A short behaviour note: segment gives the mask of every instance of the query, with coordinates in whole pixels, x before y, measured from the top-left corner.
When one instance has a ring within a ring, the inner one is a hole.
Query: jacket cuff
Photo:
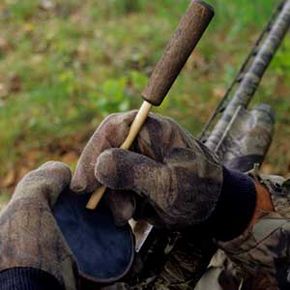
[[[256,202],[256,191],[254,181],[247,175],[234,170],[230,170],[224,167],[223,170],[223,182],[221,194],[216,207],[213,213],[207,222],[208,230],[212,232],[215,239],[219,241],[228,241],[233,239],[243,233],[249,225],[255,212]]]
[[[64,290],[65,288],[59,284],[58,280],[53,276],[46,272],[39,269],[22,267],[17,267],[15,268],[11,268],[0,272],[0,290],[40,290],[38,289],[47,290]]]

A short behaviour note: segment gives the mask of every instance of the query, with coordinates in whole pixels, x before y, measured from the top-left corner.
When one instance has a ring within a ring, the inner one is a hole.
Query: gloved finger
[[[76,170],[73,176],[72,181],[70,186],[71,190],[77,193],[92,192],[100,185],[96,179],[94,175],[94,170],[96,161],[99,155],[105,150],[109,148],[115,148],[120,146],[125,139],[128,133],[131,124],[137,111],[132,111],[128,113],[123,113],[113,114],[107,117],[96,130],[86,146],[83,151],[77,165]]]
[[[170,192],[170,186],[172,185],[170,181],[170,169],[165,165],[143,155],[123,149],[108,149],[101,154],[97,160],[95,171],[95,176],[99,181],[110,189],[119,190],[131,190],[137,193],[141,196],[149,198],[152,203],[159,208],[166,210],[167,206],[170,202],[170,196],[166,193]]]
[[[136,202],[134,196],[131,192],[126,191],[122,191],[110,190],[105,196],[106,201],[113,215],[114,220],[116,225],[119,226],[124,226],[132,217],[135,211],[136,206]]]
[[[62,162],[50,161],[44,164],[37,169],[30,172],[19,182],[15,190],[12,200],[15,200],[21,198],[32,198],[43,199],[47,200],[50,206],[53,206],[57,199],[59,195],[69,184],[71,180],[71,172],[68,166]]]
[[[118,149],[111,149],[107,150],[100,155],[97,161],[95,171],[96,178],[102,183],[108,187],[116,190],[131,190],[135,192],[139,195],[146,198],[153,208],[156,214],[154,218],[156,221],[160,218],[165,226],[169,228],[178,228],[193,225],[204,219],[213,209],[220,191],[222,182],[222,169],[215,157],[211,157],[207,149],[196,142],[194,151],[192,148],[174,148],[164,155],[163,162],[158,162],[146,156],[126,150]]]

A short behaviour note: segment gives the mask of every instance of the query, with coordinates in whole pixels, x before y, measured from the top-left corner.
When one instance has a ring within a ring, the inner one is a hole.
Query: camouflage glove
[[[117,149],[125,138],[136,112],[122,113],[108,116],[96,131],[83,151],[71,184],[71,190],[79,192],[92,192],[102,184],[113,190],[123,190],[122,194],[115,192],[109,194],[110,204],[117,220],[128,220],[135,210],[134,201],[130,200],[130,196],[124,192],[134,190],[137,201],[137,208],[136,212],[141,218],[145,218],[156,225],[179,229],[197,224],[207,219],[215,208],[221,190],[223,175],[223,170],[216,157],[202,144],[195,140],[174,121],[151,114],[130,151]]]
[[[49,162],[26,175],[18,185],[11,200],[0,216],[0,271],[4,271],[12,268],[21,267],[39,269],[48,273],[55,277],[66,289],[76,289],[75,271],[74,260],[70,251],[67,246],[51,212],[51,208],[56,201],[59,195],[69,184],[71,177],[70,170],[64,164],[57,162]]]

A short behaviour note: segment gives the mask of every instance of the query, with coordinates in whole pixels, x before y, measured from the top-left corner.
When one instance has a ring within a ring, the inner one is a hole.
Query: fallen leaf
[[[29,22],[28,22],[23,25],[23,29],[25,33],[30,33],[34,31],[35,29],[35,25],[33,23]]]
[[[49,0],[43,0],[41,1],[40,2],[39,7],[44,10],[49,11],[49,10],[53,10],[55,7],[56,6],[54,2]]]
[[[8,94],[8,90],[5,84],[4,83],[0,83],[0,98],[6,97]]]
[[[28,173],[28,172],[32,169],[26,166],[21,166],[23,167],[20,167],[18,174],[18,178],[17,182]]]
[[[8,51],[11,47],[7,40],[3,37],[0,36],[0,52],[4,52],[2,53],[8,52]]]
[[[213,89],[213,95],[218,98],[222,98],[225,94],[226,91],[224,87],[217,87]]]
[[[0,183],[1,183],[1,187],[9,187],[13,185],[16,181],[17,177],[17,175],[15,171],[16,170],[10,170]]]
[[[22,83],[21,79],[18,75],[14,75],[10,77],[9,84],[9,91],[12,92],[18,92],[20,91],[22,87]]]
[[[78,158],[77,154],[73,151],[66,153],[61,157],[61,161],[68,164],[74,163]]]

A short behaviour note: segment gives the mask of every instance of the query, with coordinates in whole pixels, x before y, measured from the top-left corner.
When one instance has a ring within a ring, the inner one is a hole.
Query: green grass
[[[146,83],[150,72],[162,53],[164,47],[188,4],[188,0],[120,0],[96,1],[56,0],[50,9],[42,9],[39,0],[11,1],[5,0],[0,3],[0,163],[0,186],[11,171],[15,171],[16,180],[22,176],[24,172],[51,158],[68,161],[73,166],[78,155],[92,132],[103,118],[111,112],[122,111],[138,107],[141,102],[140,94]],[[194,134],[198,133],[235,74],[276,4],[277,0],[238,0],[234,1],[222,0],[210,1],[217,13],[206,35],[158,112],[174,117]],[[288,173],[290,161],[287,137],[290,122],[288,96],[290,73],[290,41],[288,37],[269,70],[256,99],[263,102],[267,101],[272,104],[277,112],[278,126],[277,134],[268,163],[276,173]],[[75,158],[67,158],[71,152],[75,152]],[[6,186],[2,186],[2,190],[7,190]]]

